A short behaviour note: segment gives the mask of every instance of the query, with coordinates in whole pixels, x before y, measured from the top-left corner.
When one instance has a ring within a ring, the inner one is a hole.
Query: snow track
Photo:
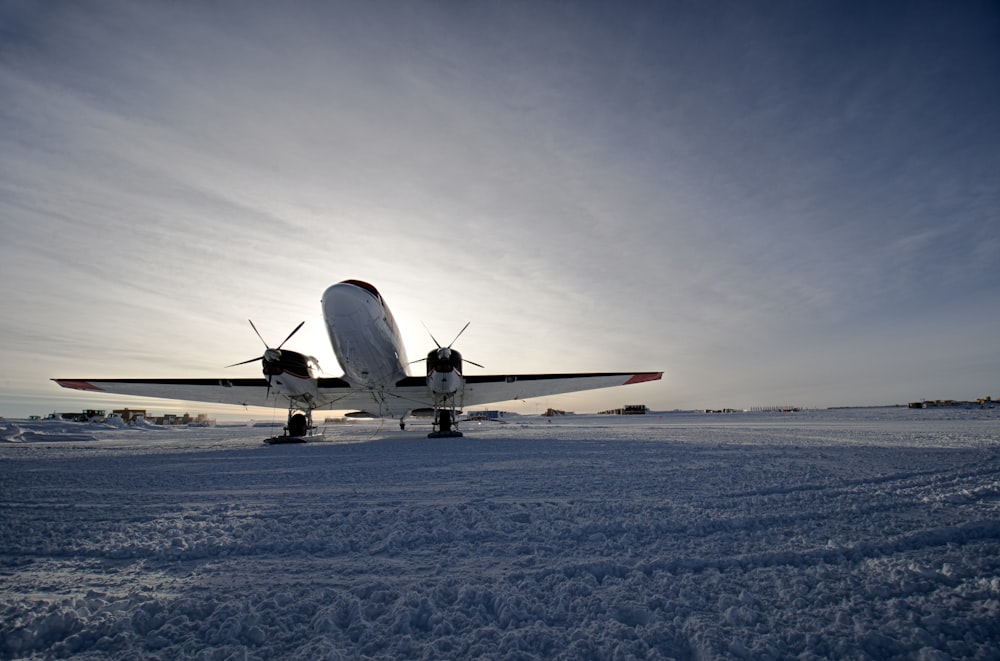
[[[641,420],[594,417],[464,427],[466,438],[433,440],[374,427],[330,426],[323,444],[264,447],[254,429],[115,430],[94,426],[8,431],[0,448],[0,616],[0,655],[4,658],[364,658],[647,659],[839,657],[858,658],[998,658],[1000,609],[1000,418],[992,411],[939,414],[933,411],[877,410],[721,417],[670,414]],[[75,442],[37,442],[61,433],[79,435]]]

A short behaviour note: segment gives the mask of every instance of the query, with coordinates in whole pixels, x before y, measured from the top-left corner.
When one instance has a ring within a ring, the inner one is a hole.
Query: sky
[[[307,322],[286,347],[316,356],[330,377],[341,373],[328,343],[319,302],[325,287],[348,278],[368,280],[379,289],[398,321],[411,359],[434,347],[425,327],[443,342],[472,322],[455,346],[489,373],[663,370],[661,382],[504,406],[530,412],[551,406],[583,412],[642,402],[655,409],[790,405],[812,407],[892,404],[931,398],[1000,398],[1000,9],[996,2],[286,2],[0,1],[0,416],[136,404],[135,400],[64,391],[49,378],[257,376],[260,366],[224,367],[262,353],[249,318],[273,346],[303,320]],[[214,411],[206,405],[149,402],[151,410]]]

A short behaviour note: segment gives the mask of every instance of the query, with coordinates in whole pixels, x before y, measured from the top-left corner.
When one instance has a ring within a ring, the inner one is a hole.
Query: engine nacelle
[[[287,397],[315,397],[317,392],[317,383],[320,372],[318,362],[314,357],[288,350],[269,350],[261,360],[264,375],[272,389]]]
[[[277,376],[285,373],[301,379],[318,378],[319,370],[318,362],[314,357],[285,349],[278,350],[269,348],[261,360],[265,376]]]
[[[426,360],[427,374],[427,384],[434,395],[450,395],[456,393],[463,385],[462,370],[462,358],[460,352],[449,347],[435,349],[428,353]]]

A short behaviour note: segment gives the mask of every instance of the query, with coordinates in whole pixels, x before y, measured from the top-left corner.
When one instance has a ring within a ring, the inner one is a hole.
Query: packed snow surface
[[[414,659],[919,658],[1000,658],[1000,410],[876,409],[775,414],[606,416],[516,417],[505,423],[464,423],[465,438],[429,440],[419,425],[402,432],[391,421],[328,425],[323,442],[265,447],[266,430],[247,427],[158,429],[0,420],[0,654],[3,658]]]

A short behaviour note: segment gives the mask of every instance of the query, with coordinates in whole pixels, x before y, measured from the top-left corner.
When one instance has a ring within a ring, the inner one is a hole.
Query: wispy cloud
[[[988,387],[986,377],[945,377],[939,363],[913,374],[893,343],[950,345],[954,327],[997,328],[1000,249],[995,233],[1000,163],[996,42],[984,27],[996,10],[970,5],[943,14],[930,5],[890,13],[876,8],[794,4],[765,11],[741,3],[642,8],[485,4],[457,7],[428,2],[389,7],[363,3],[207,6],[160,3],[7,7],[0,73],[0,204],[4,361],[22,383],[68,372],[134,375],[207,374],[257,348],[244,323],[248,315],[282,333],[304,318],[310,321],[296,340],[336,371],[320,322],[318,297],[327,284],[349,277],[369,278],[387,295],[415,357],[429,344],[421,320],[443,336],[473,319],[462,347],[493,370],[668,369],[664,386],[650,392],[651,405],[672,407],[809,393],[809,403],[864,403],[905,398],[914,382],[947,396],[969,396]]]

